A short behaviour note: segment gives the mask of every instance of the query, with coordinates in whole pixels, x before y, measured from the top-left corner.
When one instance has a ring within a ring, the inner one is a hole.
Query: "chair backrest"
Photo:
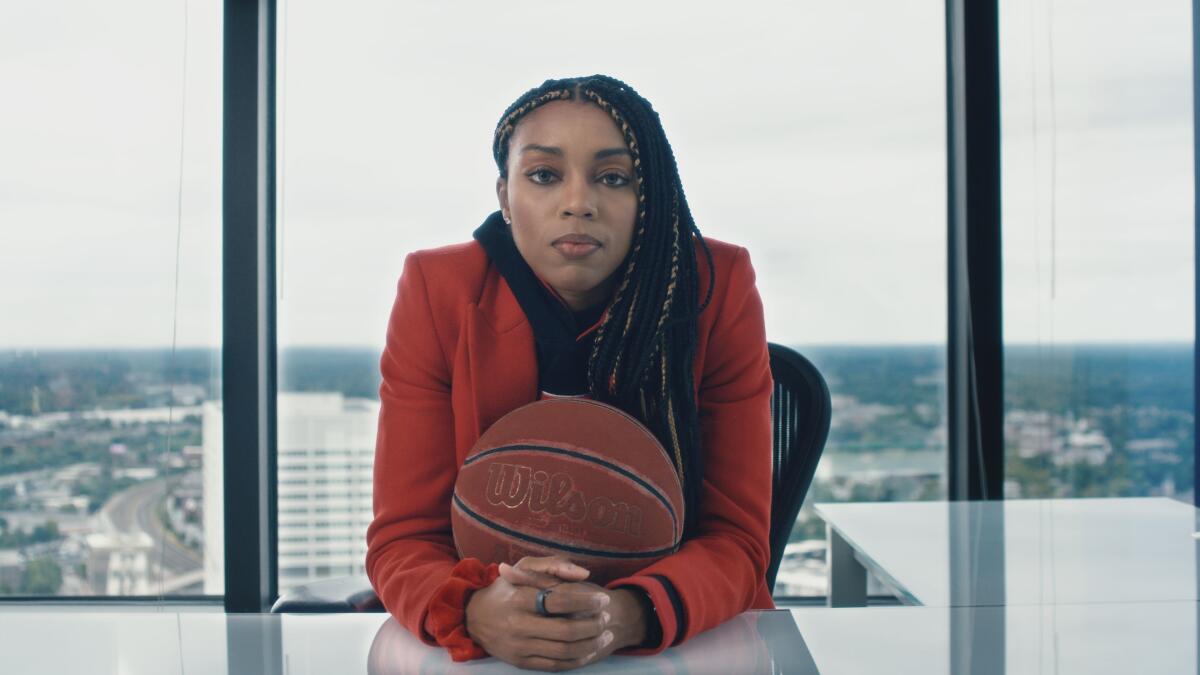
[[[774,381],[771,409],[773,432],[773,483],[770,537],[771,560],[766,575],[768,586],[773,591],[780,564],[797,516],[809,488],[829,432],[831,416],[831,400],[828,388],[820,373],[810,361],[792,349],[769,342],[770,367]]]

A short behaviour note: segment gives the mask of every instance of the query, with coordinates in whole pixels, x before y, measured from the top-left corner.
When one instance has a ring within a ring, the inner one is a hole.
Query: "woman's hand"
[[[635,591],[628,589],[609,590],[582,580],[590,574],[587,570],[557,556],[545,557],[525,557],[514,566],[501,564],[498,582],[503,581],[515,589],[552,589],[546,597],[547,612],[564,615],[560,620],[575,620],[593,615],[559,609],[558,594],[568,594],[572,599],[589,595],[599,599],[602,627],[611,638],[596,647],[596,651],[577,664],[560,663],[558,669],[572,668],[601,660],[617,649],[641,644],[646,640],[647,618],[643,604]],[[534,636],[544,638],[549,636]]]
[[[501,576],[489,586],[472,593],[466,607],[466,629],[471,638],[493,656],[519,667],[555,671],[572,669],[595,661],[611,652],[616,637],[608,627],[611,615],[606,608],[611,602],[609,594],[595,585],[567,583],[556,587],[545,599],[546,611],[560,616],[543,617],[536,613],[535,600],[539,587],[528,585],[514,585]],[[587,577],[586,570],[569,571],[564,567],[536,566],[528,571],[556,569],[569,577]],[[536,572],[550,576],[548,571]]]
[[[534,557],[527,556],[522,558],[516,565],[499,564],[500,575],[514,585],[532,586],[541,589],[549,588],[564,582],[580,582],[590,576],[590,571],[560,556]]]
[[[611,643],[605,646],[593,661],[598,661],[614,651],[625,647],[638,646],[645,642],[647,631],[647,618],[641,601],[634,590],[624,588],[611,590],[586,582],[572,582],[556,586],[547,598],[548,605],[553,595],[561,590],[602,593],[609,597],[609,601],[603,613],[607,614],[606,629],[615,636]]]

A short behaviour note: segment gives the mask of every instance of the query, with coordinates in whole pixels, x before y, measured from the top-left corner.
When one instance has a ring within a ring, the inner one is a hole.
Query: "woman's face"
[[[637,210],[637,192],[631,156],[621,134],[610,116],[594,104],[571,101],[555,101],[542,105],[521,119],[509,141],[508,178],[496,181],[502,215],[510,222],[516,247],[535,273],[557,291],[573,310],[583,309],[609,298],[615,282],[614,273],[630,249]]]

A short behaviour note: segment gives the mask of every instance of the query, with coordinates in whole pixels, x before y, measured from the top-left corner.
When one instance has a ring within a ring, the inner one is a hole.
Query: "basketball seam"
[[[633,423],[639,432],[658,443],[658,439],[653,434],[642,422],[625,411],[615,406],[596,401],[589,399],[576,399],[568,402],[573,404],[584,405],[609,409],[622,416]]]
[[[496,423],[497,425],[506,418],[516,414],[529,407],[547,404],[562,404],[585,405],[612,411],[632,422],[636,429],[645,436],[653,441],[669,460],[669,455],[655,435],[647,428],[645,424],[632,415],[616,406],[586,398],[565,397],[567,398],[548,399],[531,403],[513,410],[502,416]]]
[[[657,488],[633,472],[615,463],[579,452],[555,447],[526,444],[512,444],[490,449],[468,458],[464,462],[463,467],[467,466],[487,456],[505,451],[522,450],[532,450],[568,456],[601,465],[617,472],[634,481],[645,489],[665,507],[672,521],[672,537],[679,531],[675,512],[668,500]]]
[[[610,551],[584,548],[545,539],[524,533],[486,519],[469,508],[456,494],[453,498],[455,506],[463,513],[486,527],[493,529],[503,534],[531,543],[550,548],[588,556],[621,559],[640,559],[671,554],[676,550],[676,546],[655,550],[635,553]]]

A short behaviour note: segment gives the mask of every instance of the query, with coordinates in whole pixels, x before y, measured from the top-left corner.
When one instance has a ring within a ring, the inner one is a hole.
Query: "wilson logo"
[[[526,466],[496,462],[490,465],[485,498],[489,504],[514,509],[523,507],[534,513],[545,513],[551,516],[565,516],[571,520],[636,536],[642,536],[642,511],[637,507],[599,495],[589,499],[578,489],[569,475],[561,472],[552,474]]]

